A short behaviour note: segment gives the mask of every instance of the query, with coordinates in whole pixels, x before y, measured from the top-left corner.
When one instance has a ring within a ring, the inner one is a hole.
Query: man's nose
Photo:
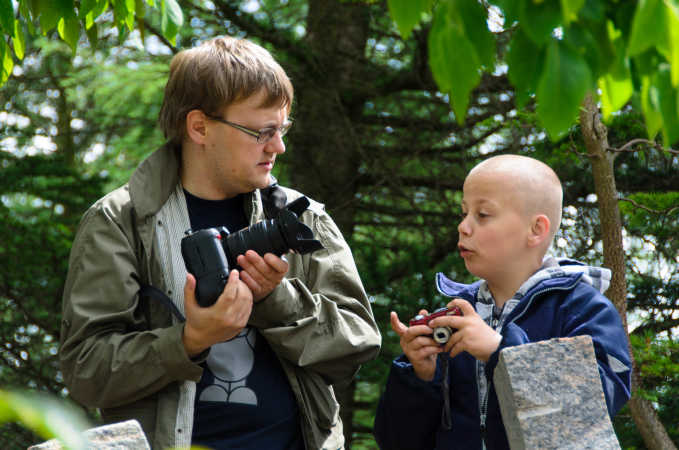
[[[265,151],[272,153],[280,154],[284,153],[286,149],[281,134],[277,131],[276,133],[266,145],[265,147]]]

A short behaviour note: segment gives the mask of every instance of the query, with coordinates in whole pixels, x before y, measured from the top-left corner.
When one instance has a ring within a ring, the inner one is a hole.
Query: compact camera
[[[244,253],[249,249],[255,250],[259,255],[270,253],[280,256],[290,251],[301,254],[305,254],[323,248],[322,244],[314,238],[312,230],[297,218],[307,209],[310,203],[307,197],[300,197],[280,210],[275,218],[261,221],[234,233],[230,233],[226,227],[209,228],[196,231],[188,230],[181,242],[181,252],[188,272],[196,277],[196,295],[199,306],[207,307],[214,304],[226,285],[230,270],[238,267],[236,260],[237,256]]]
[[[426,325],[435,318],[448,315],[456,315],[461,316],[462,314],[461,310],[457,307],[448,308],[444,307],[436,310],[430,314],[426,315],[419,314],[409,321],[409,326],[420,325]],[[433,331],[432,337],[438,344],[446,344],[450,338],[452,334],[456,330],[447,326],[442,327],[436,327]]]

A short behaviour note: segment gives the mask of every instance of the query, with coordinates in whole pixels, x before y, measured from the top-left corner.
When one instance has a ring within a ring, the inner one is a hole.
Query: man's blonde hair
[[[250,97],[263,89],[267,94],[261,107],[271,107],[277,105],[290,111],[293,100],[293,87],[288,77],[283,69],[266,49],[248,40],[229,37],[218,37],[207,41],[199,46],[179,52],[171,59],[169,76],[159,117],[159,124],[166,138],[175,145],[181,145],[185,135],[185,123],[187,114],[193,110],[201,110],[206,114],[212,116],[219,115],[222,109],[232,104]]]

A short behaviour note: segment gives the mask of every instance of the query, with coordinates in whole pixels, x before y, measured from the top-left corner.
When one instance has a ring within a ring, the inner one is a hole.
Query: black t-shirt
[[[254,328],[246,327],[238,336],[226,342],[213,345],[207,360],[203,365],[203,376],[197,384],[192,443],[215,449],[288,449],[300,450],[304,448],[299,420],[298,408],[291,388],[278,358],[262,335]],[[192,231],[224,225],[231,233],[249,225],[244,211],[244,197],[240,195],[230,199],[216,201],[200,199],[185,191]]]

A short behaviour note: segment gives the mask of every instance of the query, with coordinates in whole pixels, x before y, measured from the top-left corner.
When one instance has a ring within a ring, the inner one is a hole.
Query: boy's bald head
[[[562,210],[563,193],[561,183],[557,175],[549,166],[538,160],[529,157],[517,155],[500,155],[488,159],[481,162],[470,171],[467,178],[483,172],[485,176],[491,174],[503,182],[517,197],[517,205],[523,206],[523,213],[529,216],[540,214],[546,215],[550,221],[550,237],[553,238],[560,225]]]

